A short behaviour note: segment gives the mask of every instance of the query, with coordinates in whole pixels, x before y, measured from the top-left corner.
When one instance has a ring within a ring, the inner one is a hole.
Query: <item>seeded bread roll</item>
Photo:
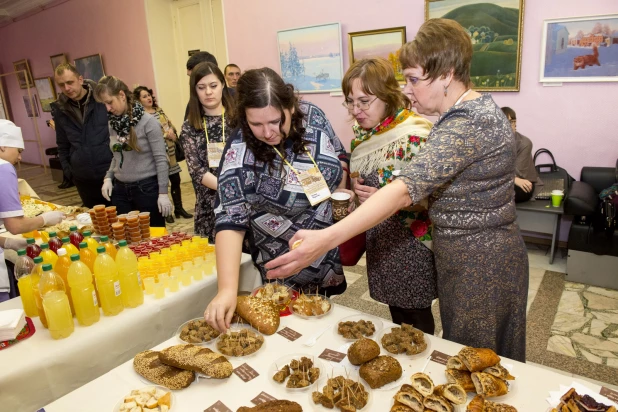
[[[212,378],[221,379],[227,378],[233,373],[233,367],[226,357],[209,349],[189,344],[182,344],[170,347],[163,350],[159,353],[159,358],[162,363],[179,368],[196,372]]]
[[[286,400],[274,400],[272,401],[265,402],[253,407],[240,407],[236,412],[302,412],[303,410],[301,406],[297,403],[292,401]]]
[[[361,338],[352,344],[348,349],[348,359],[352,365],[358,366],[375,358],[380,355],[380,346],[374,341],[370,339],[365,338]]]
[[[280,323],[279,311],[271,301],[265,301],[261,299],[250,296],[239,296],[237,299],[236,313],[261,333],[265,335],[273,335],[277,330]]]
[[[137,354],[134,358],[133,366],[136,372],[151,382],[168,388],[174,390],[182,389],[187,387],[195,380],[195,376],[194,372],[177,368],[173,366],[166,365],[159,360],[159,352],[155,351],[147,350]]]
[[[379,388],[391,382],[394,382],[402,376],[402,368],[399,362],[394,358],[390,356],[379,356],[376,358],[363,364],[360,368],[359,374],[369,385],[373,389]]]

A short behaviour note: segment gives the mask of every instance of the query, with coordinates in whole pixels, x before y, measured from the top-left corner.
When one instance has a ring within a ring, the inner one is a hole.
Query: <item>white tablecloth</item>
[[[311,391],[292,393],[273,381],[269,373],[270,368],[277,359],[287,354],[319,355],[326,348],[346,352],[349,344],[338,338],[332,330],[326,331],[313,347],[304,346],[303,342],[317,331],[328,325],[334,325],[343,318],[360,312],[341,306],[335,306],[332,313],[322,319],[309,321],[293,316],[282,318],[280,328],[287,326],[302,334],[301,338],[292,342],[277,334],[267,337],[261,351],[247,358],[229,358],[235,368],[246,362],[261,375],[246,383],[234,374],[226,380],[202,379],[179,391],[174,391],[177,403],[174,412],[201,412],[219,400],[234,412],[241,406],[253,406],[250,401],[263,391],[278,399],[287,399],[299,402],[305,411],[315,410],[309,398]],[[146,386],[144,379],[134,372],[131,359],[124,364],[73,392],[46,406],[45,412],[67,412],[71,411],[110,412],[118,401],[132,390]],[[545,412],[549,406],[546,402],[550,390],[558,390],[560,384],[569,385],[574,379],[570,376],[503,358],[502,364],[513,364],[512,374],[517,377],[510,394],[493,400],[515,406],[519,412]],[[372,390],[366,385],[370,393],[370,404],[362,410],[387,412],[393,404],[393,396],[403,383],[408,383],[411,375],[424,369],[432,378],[436,384],[445,383],[444,366],[434,362],[427,362],[427,356],[424,354],[413,360],[399,358],[404,371],[403,376],[392,390]],[[430,339],[427,354],[435,350],[451,355],[456,354],[462,346],[433,336],[426,336]],[[153,348],[158,350],[181,343],[174,337]],[[586,382],[579,381],[598,393],[600,387]],[[330,374],[332,362],[321,361],[327,364],[325,373]],[[384,327],[394,326],[390,322],[384,321]],[[457,412],[462,412],[465,408],[461,407]],[[340,365],[335,371],[342,370]],[[341,365],[347,363],[347,357]]]
[[[52,401],[61,397],[133,358],[136,353],[155,346],[173,336],[179,325],[190,319],[202,316],[208,302],[217,294],[216,276],[212,274],[186,287],[180,286],[180,290],[174,293],[167,291],[165,298],[156,301],[152,295],[145,295],[144,304],[136,308],[128,309],[113,317],[101,316],[100,322],[88,327],[81,327],[75,319],[75,331],[70,337],[60,340],[53,340],[38,318],[32,318],[37,332],[33,336],[0,352],[0,411],[33,411]],[[252,263],[249,255],[243,254],[239,290],[251,290],[262,281]],[[20,297],[0,304],[0,310],[22,307]]]

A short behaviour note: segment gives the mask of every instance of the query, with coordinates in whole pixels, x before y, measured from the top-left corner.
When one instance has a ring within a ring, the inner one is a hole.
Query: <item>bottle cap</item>
[[[52,265],[50,264],[44,264],[42,267],[43,271],[51,271],[52,269]]]
[[[70,226],[70,231],[77,231],[77,226],[73,225],[74,226]]]
[[[58,234],[54,231],[50,232],[49,233],[50,238],[52,237],[56,237],[57,235]]]
[[[72,254],[70,258],[72,262],[75,261],[81,260],[80,259],[80,255],[78,254]]]
[[[83,236],[89,236],[91,235],[91,231],[85,231],[81,234],[83,234]]]
[[[33,244],[36,242],[34,238],[27,238],[26,240],[28,245]]]
[[[17,252],[18,256],[22,256],[26,254],[26,250],[24,249],[19,249]]]
[[[88,247],[86,242],[81,242],[79,245],[80,249],[85,248],[87,248]]]
[[[70,238],[68,237],[63,237],[62,240],[63,243],[68,243],[70,242]]]
[[[47,243],[42,243],[40,246],[40,247],[42,250],[49,249],[49,244]]]
[[[109,240],[108,236],[101,236],[100,239],[101,242],[107,242]]]
[[[118,244],[120,247],[124,247],[128,245],[127,244],[126,240],[120,240],[118,243]]]
[[[105,247],[104,246],[101,246],[97,247],[97,252],[98,254],[105,253],[106,251]]]
[[[43,258],[40,256],[38,256],[33,259],[33,260],[35,264],[38,264],[43,262]]]
[[[65,255],[67,254],[66,249],[62,248],[59,248],[57,251],[57,255],[60,257]]]

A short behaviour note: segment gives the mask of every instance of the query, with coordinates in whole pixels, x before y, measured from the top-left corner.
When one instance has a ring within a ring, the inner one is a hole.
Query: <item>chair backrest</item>
[[[616,168],[608,167],[583,167],[581,173],[581,178],[580,180],[589,184],[593,187],[596,193],[598,193],[614,184],[618,181],[617,170]]]

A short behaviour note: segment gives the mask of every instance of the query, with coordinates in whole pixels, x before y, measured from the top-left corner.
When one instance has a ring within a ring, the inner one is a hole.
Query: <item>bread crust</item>
[[[253,407],[240,407],[236,412],[302,412],[303,410],[301,406],[297,403],[292,401],[286,400],[274,400],[272,401],[265,402]]]
[[[250,296],[239,296],[237,299],[236,313],[246,321],[254,328],[264,335],[272,335],[278,330],[280,322],[279,312],[275,306],[271,301],[265,301],[261,299]]]
[[[361,338],[353,343],[348,349],[347,353],[349,362],[354,365],[358,366],[375,358],[380,355],[380,348],[378,344],[374,341],[370,339],[365,338]]]
[[[399,362],[393,357],[387,355],[385,356],[379,356],[363,364],[360,368],[359,374],[369,385],[373,389],[379,388],[391,382],[394,382],[402,376],[402,368]]]
[[[168,388],[174,390],[182,389],[188,387],[195,379],[195,372],[181,369],[162,363],[159,358],[159,352],[150,350],[146,350],[137,354],[134,358],[133,364],[135,371],[149,381]]]

